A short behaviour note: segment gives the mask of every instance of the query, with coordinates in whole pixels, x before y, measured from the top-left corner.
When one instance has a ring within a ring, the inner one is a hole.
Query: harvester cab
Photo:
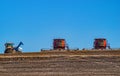
[[[20,42],[17,47],[12,46],[15,44],[13,43],[8,42],[10,43],[5,43],[5,49],[4,53],[21,53],[23,51],[20,50],[20,46],[23,45],[23,44],[24,43]]]
[[[8,49],[13,49],[13,47],[14,43],[5,43],[5,48]]]

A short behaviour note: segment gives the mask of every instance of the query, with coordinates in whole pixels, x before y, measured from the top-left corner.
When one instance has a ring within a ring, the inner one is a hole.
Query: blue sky
[[[7,42],[13,42],[17,45],[21,40],[24,44],[24,46],[22,46],[23,50],[23,52],[34,52],[38,51],[42,48],[52,48],[52,40],[55,38],[65,38],[67,43],[68,43],[70,48],[81,48],[79,49],[86,48],[92,48],[93,46],[93,42],[94,38],[106,38],[111,45],[112,48],[120,48],[120,0],[0,0],[0,48],[0,53],[4,53],[4,43]]]

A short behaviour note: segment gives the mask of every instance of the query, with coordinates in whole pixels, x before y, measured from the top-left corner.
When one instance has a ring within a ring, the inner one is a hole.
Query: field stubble
[[[0,60],[0,76],[120,76],[120,56],[78,56],[72,55],[74,56],[69,55],[59,56],[61,55],[56,56],[52,55],[54,56],[37,56],[31,55],[33,56],[21,57],[1,57]]]

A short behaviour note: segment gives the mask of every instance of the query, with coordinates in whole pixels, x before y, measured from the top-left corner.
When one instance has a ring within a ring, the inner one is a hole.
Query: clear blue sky
[[[19,41],[23,41],[24,45],[23,47],[22,45],[23,51],[24,52],[34,52],[38,51],[42,48],[52,48],[52,39],[57,38],[65,38],[70,48],[77,48],[77,47],[81,49],[84,48],[92,48],[93,46],[93,42],[94,38],[107,38],[108,42],[110,43],[112,48],[120,48],[120,0],[0,0],[0,53],[4,53],[4,43],[7,42],[13,42],[17,45]]]

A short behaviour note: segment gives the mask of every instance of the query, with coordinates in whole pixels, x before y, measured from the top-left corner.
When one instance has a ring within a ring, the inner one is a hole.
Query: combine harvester
[[[69,46],[66,44],[66,40],[64,39],[53,39],[53,49],[49,49],[47,50],[41,49],[41,51],[68,51],[69,50]]]
[[[10,43],[5,43],[5,49],[4,53],[14,53],[12,54],[17,53],[22,53],[22,49],[19,47],[24,44],[21,42],[19,43],[17,47],[13,47],[14,43],[12,43],[8,42]]]
[[[16,47],[17,48],[13,47],[13,43],[6,43],[5,46],[6,46],[5,50],[5,54],[1,54],[0,57],[0,76],[120,76],[120,55],[120,51],[118,50],[107,50],[108,45],[107,44],[107,40],[103,38],[99,38],[94,40],[94,49],[86,50],[80,50],[78,49],[74,50],[70,49],[68,45],[66,44],[66,40],[64,39],[53,39],[53,48],[48,50],[46,50],[42,49],[41,52],[22,53],[18,53],[19,50],[18,49],[22,43],[21,43]]]
[[[43,57],[48,56],[46,57],[57,56],[120,56],[120,52],[119,48],[118,50],[115,50],[111,49],[107,42],[108,41],[104,38],[96,38],[95,40],[94,38],[94,44],[93,42],[94,46],[94,47],[93,49],[85,50],[87,49],[81,50],[78,49],[80,48],[76,49],[70,49],[68,45],[66,44],[66,40],[64,39],[53,39],[53,49],[49,49],[47,50],[41,49],[40,52],[34,52],[22,53],[19,49],[20,46],[24,44],[22,42],[21,41],[17,47],[13,47],[13,43],[6,43],[5,46],[5,51],[4,53],[6,54],[1,54],[0,57],[10,57],[8,56],[13,57]]]
[[[107,56],[111,55],[118,56],[118,54],[120,54],[119,48],[118,50],[114,50],[110,48],[110,46],[107,41],[107,39],[103,38],[95,38],[93,44],[93,46],[94,44],[93,49],[85,49],[79,50],[79,48],[75,49],[68,48],[70,47],[66,44],[66,40],[64,39],[53,39],[53,49],[50,49],[46,50],[42,49],[41,52],[42,53],[45,55],[64,55],[79,56]]]
[[[108,46],[108,49],[111,49],[110,46],[105,38],[98,38],[94,39],[94,49],[100,50],[98,49],[102,50],[106,50]]]

